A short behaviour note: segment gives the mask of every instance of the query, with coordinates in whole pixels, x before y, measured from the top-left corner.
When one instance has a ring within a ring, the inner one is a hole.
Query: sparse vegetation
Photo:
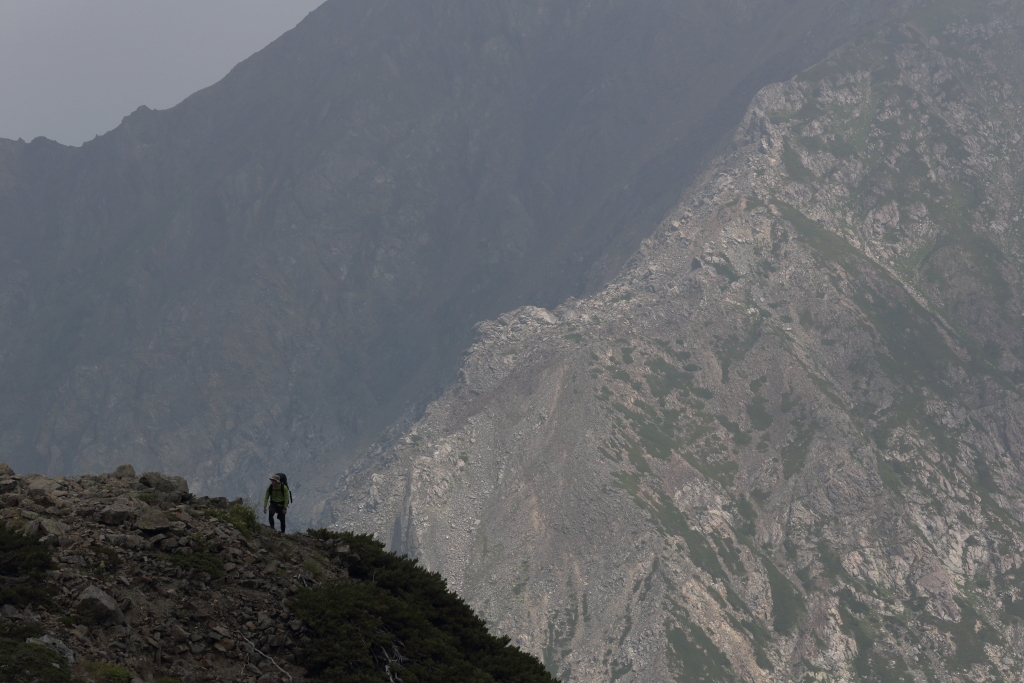
[[[217,555],[212,553],[199,551],[188,554],[177,554],[169,556],[171,563],[175,566],[188,570],[193,570],[196,572],[205,572],[215,579],[223,578],[224,568],[224,564],[222,559]]]
[[[130,683],[132,676],[131,671],[125,667],[97,661],[89,661],[84,663],[84,668],[90,678],[97,683]]]
[[[254,533],[259,532],[260,526],[256,510],[254,505],[251,502],[247,504],[238,504],[232,505],[227,511],[212,509],[207,511],[208,514],[216,518],[234,525],[237,530],[247,538],[252,538]]]

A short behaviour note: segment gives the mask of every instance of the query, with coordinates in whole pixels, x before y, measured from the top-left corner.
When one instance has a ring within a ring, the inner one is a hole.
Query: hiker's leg
[[[272,504],[269,509],[268,522],[269,525],[273,530],[275,527],[274,517],[275,513],[275,509]]]
[[[286,533],[285,528],[285,519],[286,513],[282,510],[278,510],[278,517],[280,521],[282,534]]]

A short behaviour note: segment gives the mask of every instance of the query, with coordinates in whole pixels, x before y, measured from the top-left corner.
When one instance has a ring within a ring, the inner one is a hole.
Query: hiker
[[[270,501],[268,522],[271,529],[275,528],[274,514],[276,514],[280,521],[282,534],[285,534],[285,517],[290,499],[290,492],[286,482],[282,480],[282,476],[279,474],[270,475],[270,484],[266,490],[263,503],[263,512],[267,513],[268,500]]]

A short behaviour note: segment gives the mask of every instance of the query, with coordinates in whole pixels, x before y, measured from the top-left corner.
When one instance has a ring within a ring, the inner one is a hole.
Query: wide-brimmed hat
[[[280,477],[276,474],[274,474],[269,477],[270,480],[280,482]]]

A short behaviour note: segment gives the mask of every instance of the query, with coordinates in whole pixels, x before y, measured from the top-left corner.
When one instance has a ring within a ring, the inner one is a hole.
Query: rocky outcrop
[[[29,607],[4,604],[0,614],[0,637],[6,637],[11,628],[36,627],[45,632],[26,641],[51,649],[68,662],[79,681],[106,680],[96,671],[110,670],[138,681],[166,676],[185,681],[304,682],[303,670],[294,664],[296,653],[308,639],[307,628],[285,604],[300,588],[347,576],[348,547],[335,541],[327,544],[302,535],[282,536],[265,528],[238,526],[229,521],[231,506],[226,499],[195,498],[179,478],[151,472],[137,478],[131,466],[119,467],[114,473],[70,478],[15,474],[10,467],[0,464],[0,524],[30,536],[41,534],[40,542],[52,548],[56,567],[46,573],[45,585],[53,604],[36,603]]]
[[[493,624],[569,681],[1018,681],[1023,662],[1024,426],[1024,265],[1019,111],[1024,107],[1022,16],[1012,3],[984,2],[965,18],[954,3],[933,3],[871,39],[845,48],[797,78],[762,89],[737,132],[733,150],[713,163],[604,292],[548,310],[525,306],[481,325],[455,385],[429,407],[424,417],[358,475],[342,480],[330,507],[339,526],[374,531],[444,575]]]

